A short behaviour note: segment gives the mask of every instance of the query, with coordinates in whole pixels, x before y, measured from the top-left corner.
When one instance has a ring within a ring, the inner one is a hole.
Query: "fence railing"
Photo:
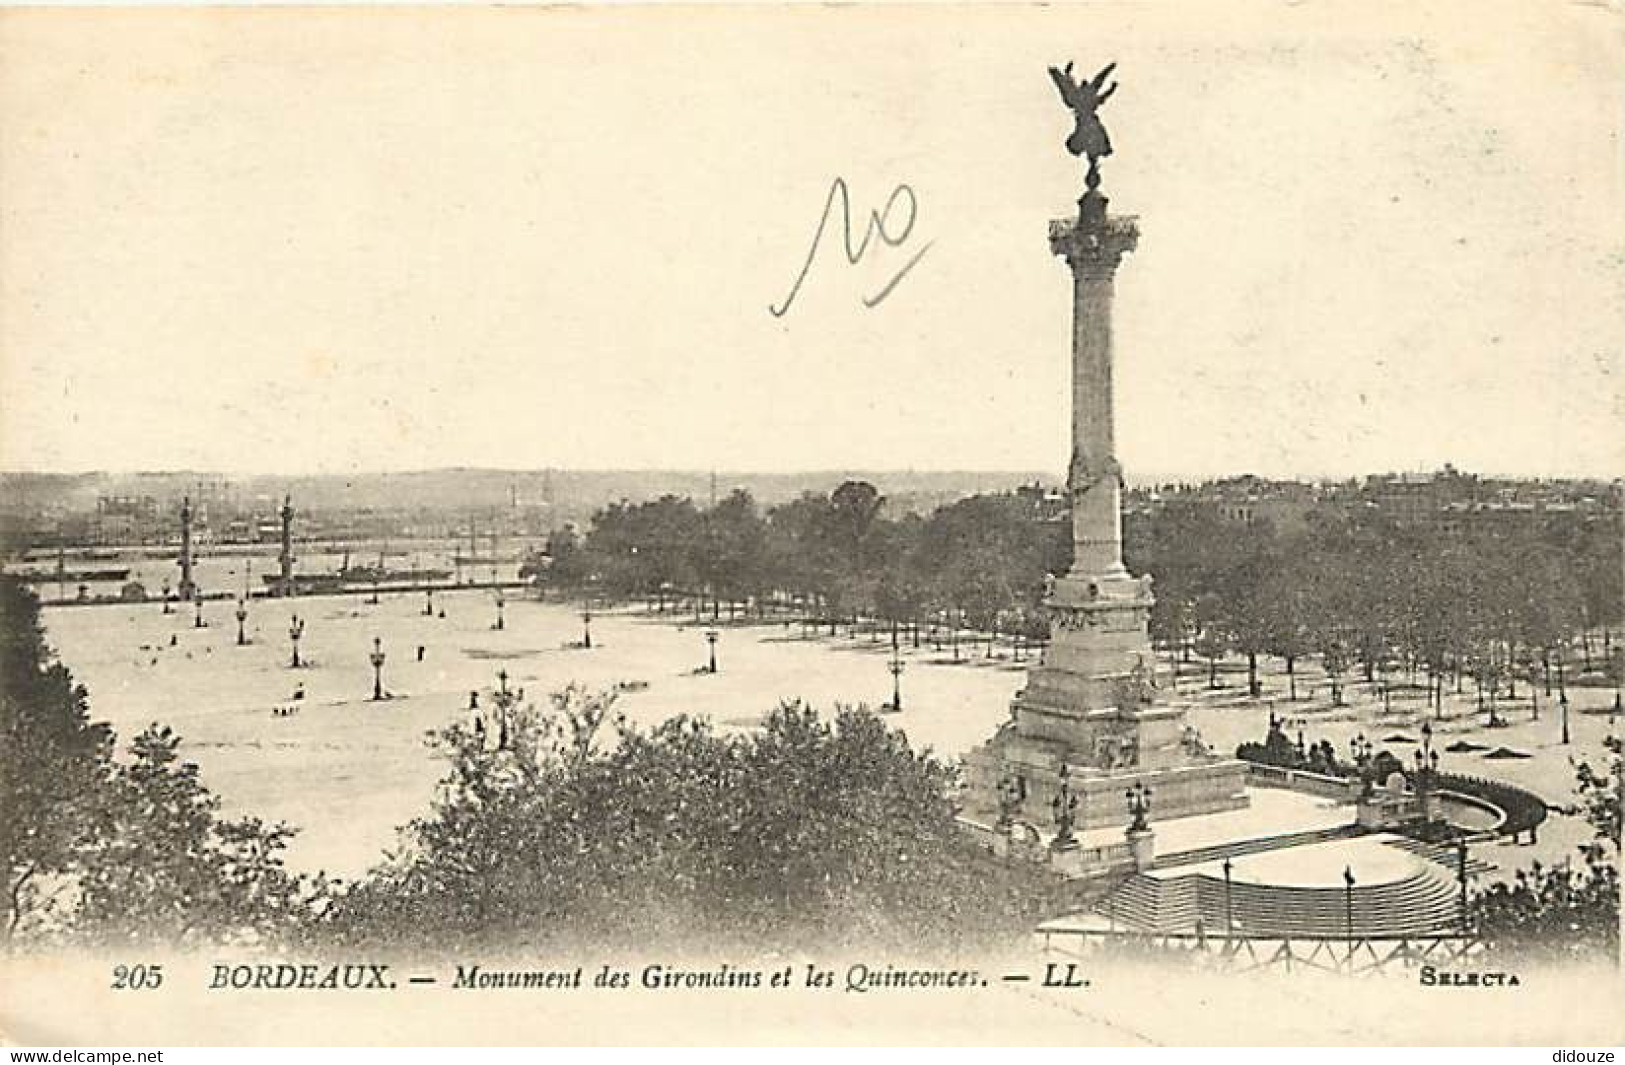
[[[1359,780],[1327,775],[1300,769],[1293,769],[1250,761],[1247,763],[1249,782],[1259,786],[1273,786],[1315,794],[1322,797],[1352,801],[1359,793]]]
[[[1484,952],[1484,943],[1472,935],[1460,934],[1321,936],[1250,936],[1220,933],[1158,933],[1092,928],[1040,927],[1035,933],[1044,952],[1074,958],[1096,960],[1113,958],[1163,960],[1239,972],[1274,969],[1359,975],[1370,975],[1397,970],[1408,971],[1425,965],[1443,968]]]

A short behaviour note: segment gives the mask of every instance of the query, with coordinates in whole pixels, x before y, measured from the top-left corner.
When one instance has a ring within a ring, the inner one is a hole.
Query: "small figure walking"
[[[425,651],[424,645],[418,645],[416,648],[416,660],[420,662],[424,661]]]

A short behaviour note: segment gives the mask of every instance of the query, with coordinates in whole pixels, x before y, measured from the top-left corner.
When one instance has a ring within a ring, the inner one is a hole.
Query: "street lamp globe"
[[[372,699],[380,702],[384,697],[381,679],[381,671],[386,659],[386,654],[382,649],[380,637],[375,636],[373,640],[373,650],[368,657],[374,671],[374,683]]]

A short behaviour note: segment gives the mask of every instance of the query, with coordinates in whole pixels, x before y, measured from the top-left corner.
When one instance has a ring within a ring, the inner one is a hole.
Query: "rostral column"
[[[1066,576],[1046,580],[1044,603],[1052,632],[1045,654],[1011,704],[1011,717],[990,740],[965,758],[967,781],[964,818],[974,825],[1004,827],[1019,819],[1041,831],[1051,830],[1051,809],[1069,808],[1067,828],[1085,829],[1131,821],[1125,789],[1142,785],[1151,789],[1151,814],[1162,819],[1245,806],[1242,764],[1213,756],[1185,726],[1185,708],[1161,698],[1148,626],[1153,599],[1150,578],[1130,576],[1123,562],[1121,510],[1122,473],[1115,451],[1113,396],[1113,302],[1115,275],[1124,255],[1136,248],[1140,231],[1135,217],[1111,215],[1100,186],[1099,159],[1111,154],[1111,143],[1096,111],[1115,90],[1110,65],[1090,80],[1073,80],[1070,64],[1049,73],[1077,121],[1066,147],[1075,155],[1088,157],[1086,189],[1075,216],[1050,223],[1050,250],[1065,259],[1073,274],[1072,448],[1067,476],[1074,556]]]

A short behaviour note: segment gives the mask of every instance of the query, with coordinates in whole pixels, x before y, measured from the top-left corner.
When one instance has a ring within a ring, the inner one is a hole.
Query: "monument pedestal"
[[[1050,807],[1059,789],[1063,765],[1072,797],[1077,797],[1075,831],[1127,825],[1131,820],[1124,793],[1139,784],[1152,791],[1155,818],[1162,819],[1212,813],[1246,807],[1246,765],[1233,759],[1193,759],[1184,764],[1162,768],[1135,766],[1107,769],[1089,764],[1076,750],[1056,741],[1035,741],[1008,725],[985,744],[969,753],[964,760],[966,786],[963,817],[981,824],[994,824],[1000,816],[999,788],[1002,782],[1013,779],[1021,798],[1003,808],[1016,819],[1043,826],[1051,822]]]
[[[1131,828],[1126,834],[1136,872],[1143,872],[1154,866],[1155,856],[1154,834],[1149,828],[1138,829]]]

